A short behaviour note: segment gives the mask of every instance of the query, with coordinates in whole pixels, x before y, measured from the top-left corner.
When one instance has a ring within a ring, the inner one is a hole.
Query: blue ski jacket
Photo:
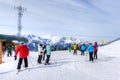
[[[51,55],[51,46],[48,44],[46,47],[47,55]]]
[[[94,52],[94,47],[91,45],[89,45],[88,48],[88,52]]]
[[[81,48],[82,51],[86,49],[85,45],[82,45]]]

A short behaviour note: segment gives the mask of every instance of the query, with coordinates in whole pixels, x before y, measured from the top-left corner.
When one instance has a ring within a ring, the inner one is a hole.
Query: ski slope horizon
[[[83,42],[96,42],[100,43],[103,39],[104,41],[105,43],[116,40],[117,39],[119,40],[120,37],[119,36],[116,38],[106,39],[104,40],[104,38],[99,38],[99,40],[96,36],[96,40],[94,37],[94,39],[90,38],[92,39],[84,39],[80,37],[82,36],[69,36],[63,35],[65,36],[60,36],[49,34],[45,35],[41,35],[27,34],[29,35],[24,35],[29,41],[36,40],[44,39],[48,39],[52,41],[54,43],[58,42],[59,40],[63,38],[63,39],[66,38],[66,39],[65,43],[69,43],[74,42],[78,43]]]
[[[16,73],[16,68],[18,59],[17,61],[12,60],[15,58],[13,57],[6,57],[5,56],[4,61],[6,63],[0,64],[0,78],[3,80],[40,80],[40,79],[43,80],[120,80],[119,76],[120,74],[120,53],[119,55],[120,49],[120,40],[118,40],[108,45],[101,47],[99,47],[98,56],[98,60],[96,60],[92,63],[93,62],[89,62],[88,58],[88,54],[84,55],[86,56],[81,56],[79,50],[77,55],[73,55],[72,53],[74,52],[68,52],[67,50],[63,51],[56,51],[52,52],[51,58],[50,61],[51,65],[44,65],[44,61],[43,64],[37,65],[36,62],[38,56],[38,52],[30,52],[30,54],[28,58],[30,71],[21,71],[17,76]],[[20,69],[24,69],[23,67]]]

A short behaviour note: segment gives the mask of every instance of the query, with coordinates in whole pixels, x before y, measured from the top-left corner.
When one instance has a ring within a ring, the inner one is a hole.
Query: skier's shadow
[[[41,64],[36,67],[28,68],[31,70],[41,68],[48,68],[55,67],[59,67],[63,65],[67,65],[66,64],[80,62],[78,61],[53,61],[55,62],[50,61],[52,62],[48,65]]]
[[[71,59],[73,58],[63,58],[61,59],[51,59],[54,61],[59,61],[62,60],[60,61],[65,60],[63,61]]]
[[[0,75],[1,75],[13,72],[15,70],[10,70],[12,71],[1,72]]]
[[[114,57],[107,57],[99,59],[96,61],[111,61],[115,59],[120,59],[120,58]]]

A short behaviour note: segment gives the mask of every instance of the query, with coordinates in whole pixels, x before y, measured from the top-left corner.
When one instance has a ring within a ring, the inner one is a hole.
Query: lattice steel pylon
[[[18,31],[17,35],[20,36],[21,36],[22,22],[21,24],[22,20],[23,12],[27,9],[25,8],[24,8],[20,5],[17,7],[14,8],[18,10]]]

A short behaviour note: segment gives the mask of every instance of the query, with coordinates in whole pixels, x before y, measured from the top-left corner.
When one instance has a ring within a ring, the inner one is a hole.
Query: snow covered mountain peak
[[[73,43],[71,44],[76,43],[80,43],[81,41],[79,37],[63,37],[47,34],[49,35],[42,35],[38,36],[38,35],[37,35],[30,34],[25,36],[29,41],[30,42],[35,42],[36,41],[37,42],[44,43],[57,44],[57,43],[62,44],[66,44]]]

